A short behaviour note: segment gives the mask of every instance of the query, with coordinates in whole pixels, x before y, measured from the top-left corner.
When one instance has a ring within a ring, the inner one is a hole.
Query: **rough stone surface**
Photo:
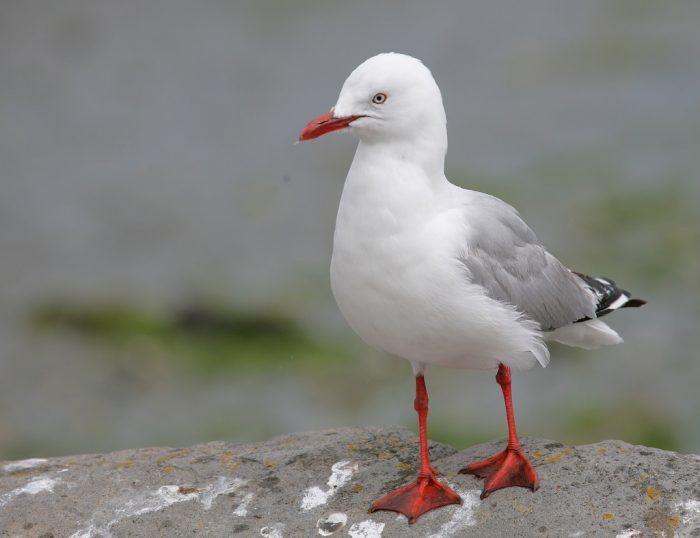
[[[342,429],[290,435],[255,444],[210,443],[181,449],[147,448],[104,454],[0,463],[0,534],[9,537],[180,537],[189,536],[286,538],[322,536],[379,537],[519,536],[536,537],[620,536],[700,536],[700,458],[613,441],[577,447],[540,439],[523,438],[523,446],[541,477],[541,489],[535,493],[518,487],[499,491],[480,502],[481,480],[456,473],[465,464],[488,456],[503,448],[503,441],[479,445],[460,452],[443,444],[431,443],[432,462],[443,472],[443,479],[461,494],[465,504],[432,511],[409,527],[405,517],[389,512],[367,513],[371,501],[414,478],[417,453],[417,436],[400,427]]]

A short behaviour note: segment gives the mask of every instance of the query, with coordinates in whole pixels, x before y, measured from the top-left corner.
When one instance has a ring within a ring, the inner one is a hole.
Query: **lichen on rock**
[[[481,480],[457,472],[467,463],[479,460],[503,448],[504,440],[459,450],[435,442],[430,445],[434,465],[442,472],[441,478],[462,496],[464,504],[428,512],[410,527],[403,516],[388,512],[366,513],[371,503],[386,492],[408,481],[415,471],[406,463],[417,457],[417,436],[399,427],[353,428],[294,434],[252,444],[210,443],[182,449],[158,448],[136,449],[101,455],[87,455],[0,463],[0,536],[63,536],[77,538],[132,536],[229,536],[281,538],[321,536],[347,536],[358,538],[481,536],[690,536],[700,531],[700,457],[611,441],[574,448],[543,439],[523,438],[522,443],[542,481],[537,493],[517,487],[499,491],[480,501]]]

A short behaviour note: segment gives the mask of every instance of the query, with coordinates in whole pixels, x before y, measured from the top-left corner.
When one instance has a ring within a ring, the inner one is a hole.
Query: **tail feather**
[[[600,320],[596,319],[565,326],[548,333],[544,333],[544,338],[549,341],[555,341],[570,346],[586,349],[595,349],[602,345],[611,345],[618,344],[623,342],[622,338],[611,328],[607,324]]]

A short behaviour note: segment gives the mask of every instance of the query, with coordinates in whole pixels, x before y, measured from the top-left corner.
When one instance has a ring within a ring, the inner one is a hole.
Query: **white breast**
[[[331,285],[337,304],[350,325],[360,337],[372,346],[408,359],[415,363],[432,363],[455,367],[492,368],[502,361],[517,366],[526,366],[533,362],[525,341],[531,339],[532,327],[523,327],[512,310],[486,297],[480,287],[469,283],[457,259],[460,238],[465,236],[463,212],[453,198],[458,189],[447,182],[432,183],[415,169],[405,170],[400,164],[384,170],[385,176],[379,178],[353,163],[344,188],[337,219],[331,267]],[[510,335],[501,335],[502,327],[513,328]]]

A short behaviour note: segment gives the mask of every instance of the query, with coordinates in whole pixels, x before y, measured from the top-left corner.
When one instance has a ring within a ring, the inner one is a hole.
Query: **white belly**
[[[511,310],[484,296],[481,288],[468,282],[456,257],[443,247],[448,243],[435,240],[445,224],[438,221],[387,234],[381,233],[368,234],[366,228],[369,223],[364,219],[352,222],[341,221],[339,214],[339,226],[336,230],[331,268],[331,286],[338,306],[351,327],[369,345],[417,363],[433,364],[462,368],[495,368],[501,362],[518,367],[529,367],[535,360],[515,336],[522,335],[523,328]]]
[[[331,268],[331,286],[338,306],[350,325],[366,342],[375,347],[413,360],[417,347],[422,348],[431,338],[431,324],[426,320],[435,315],[427,289],[425,279],[430,272],[430,253],[424,252],[420,255],[421,249],[405,249],[406,238],[400,235],[384,236],[366,236],[336,233]],[[416,243],[421,239],[413,237],[412,241]]]

